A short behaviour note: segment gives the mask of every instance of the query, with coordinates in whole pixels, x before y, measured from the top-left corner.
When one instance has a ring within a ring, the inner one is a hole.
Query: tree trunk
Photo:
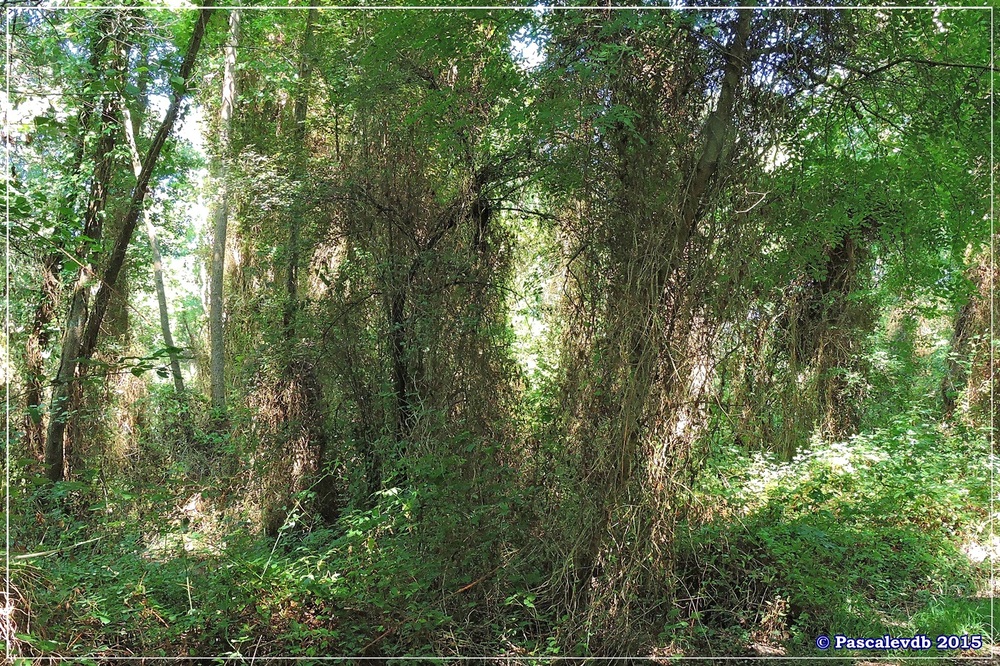
[[[58,270],[59,264],[59,254],[51,253],[43,260],[42,273],[41,297],[36,309],[32,327],[26,342],[26,364],[27,384],[25,401],[26,411],[24,422],[24,428],[27,444],[33,456],[44,457],[45,433],[41,410],[44,394],[45,364],[44,354],[50,342],[50,325],[55,313],[55,308],[59,290]]]
[[[967,380],[967,371],[962,362],[968,356],[968,349],[969,331],[975,315],[975,299],[971,298],[961,306],[955,318],[952,335],[950,341],[947,368],[941,382],[941,394],[944,413],[946,418],[952,417],[956,407],[957,398]],[[973,283],[980,287],[977,273]]]
[[[162,335],[166,347],[171,350],[169,354],[170,367],[175,391],[178,397],[183,396],[185,389],[178,356],[172,349],[176,348],[173,338],[171,334],[165,289],[162,270],[162,260],[158,244],[155,227],[147,217],[146,227],[153,257],[154,282],[157,294],[159,314]]]
[[[296,178],[301,180],[306,174],[305,161],[307,132],[306,119],[308,107],[309,90],[312,68],[309,60],[313,41],[313,26],[318,11],[314,8],[309,8],[300,54],[300,60],[298,68],[298,88],[294,104],[293,114],[295,126],[294,133],[297,150],[293,171]],[[286,305],[283,317],[283,321],[286,337],[290,341],[295,338],[295,317],[298,306],[297,297],[297,288],[299,261],[299,225],[296,220],[291,220],[289,226],[288,259],[286,285]]]
[[[752,10],[742,9],[737,12],[732,42],[725,56],[718,102],[707,118],[701,133],[702,145],[687,181],[685,194],[679,209],[669,253],[660,264],[648,284],[623,287],[623,293],[629,295],[630,312],[642,313],[643,325],[631,331],[622,361],[629,371],[615,395],[614,440],[618,447],[614,454],[617,464],[593,490],[599,497],[598,516],[581,537],[574,561],[575,574],[574,594],[581,603],[587,603],[602,547],[611,525],[615,504],[633,477],[639,449],[646,427],[649,394],[657,379],[656,375],[664,338],[669,340],[670,334],[658,333],[652,312],[666,305],[669,282],[679,269],[685,250],[709,199],[710,186],[718,177],[733,139],[735,114],[739,86],[750,67],[747,45],[751,30]],[[671,329],[680,316],[675,310],[666,314]],[[641,267],[642,257],[628,258],[630,275],[633,261]]]
[[[27,385],[25,396],[26,415],[24,421],[24,429],[29,450],[41,459],[45,459],[45,426],[41,409],[44,398],[45,362],[44,356],[51,339],[50,326],[55,315],[60,286],[59,274],[63,258],[62,247],[58,247],[44,258],[42,268],[41,295],[35,311],[32,327],[26,342],[26,363]],[[104,11],[99,16],[97,26],[98,37],[92,47],[88,61],[90,74],[86,77],[83,90],[90,89],[98,78],[97,74],[110,40],[110,29],[111,11]],[[77,118],[78,132],[71,172],[74,177],[80,175],[86,148],[86,136],[96,108],[95,100],[84,96]],[[71,210],[76,197],[75,193],[64,197],[62,209]],[[65,227],[70,222],[61,214],[56,225]]]
[[[63,338],[59,366],[53,388],[50,405],[50,417],[45,448],[45,464],[48,478],[53,481],[62,480],[64,473],[64,436],[70,409],[71,384],[75,381],[83,344],[88,312],[88,305],[94,269],[87,259],[92,245],[100,241],[113,163],[113,153],[119,113],[119,100],[113,95],[108,95],[103,104],[100,135],[96,149],[95,164],[88,205],[84,217],[84,241],[77,250],[77,257],[81,264],[78,277],[72,293],[71,303]]]
[[[388,318],[391,347],[391,356],[393,376],[393,387],[396,405],[396,439],[401,443],[408,437],[412,424],[412,407],[410,403],[411,381],[407,360],[407,337],[405,315],[405,306],[406,300],[405,287],[401,287],[399,291],[390,299],[389,305]]]
[[[87,320],[86,336],[81,352],[82,358],[89,358],[96,346],[101,324],[119,275],[123,267],[128,248],[139,218],[154,168],[165,143],[178,117],[181,103],[186,95],[188,84],[204,34],[206,25],[212,13],[212,0],[207,0],[200,13],[178,76],[184,81],[175,90],[166,115],[143,161],[142,168],[125,214],[122,226],[110,255],[95,301],[93,313]]]
[[[301,398],[304,403],[304,413],[308,422],[310,444],[315,447],[317,480],[315,485],[317,509],[324,518],[331,522],[339,516],[339,501],[334,477],[331,471],[325,469],[329,453],[319,402],[321,395],[319,383],[312,367],[308,362],[294,360],[301,357],[297,354],[287,366],[288,380],[301,382]],[[303,183],[308,173],[307,119],[312,71],[312,56],[317,10],[314,6],[308,10],[301,47],[298,69],[298,85],[293,112],[297,150],[292,173],[298,182]],[[300,252],[299,220],[303,218],[302,210],[298,208],[295,212],[295,219],[290,220],[289,249],[286,289],[287,298],[283,321],[287,339],[294,349],[298,335],[296,322],[299,305],[297,293]]]
[[[149,218],[145,215],[145,225],[153,257],[153,267],[154,285],[157,296],[160,324],[164,343],[168,349],[175,347],[169,323],[169,315],[162,269],[162,259],[159,249],[155,226]],[[132,118],[127,106],[124,110],[125,122],[125,132],[132,159],[134,173],[137,179],[141,175],[142,165],[136,140],[137,128],[137,119]],[[178,356],[172,350],[169,354],[170,367],[176,394],[180,397],[184,395],[184,386]]]
[[[219,152],[217,183],[221,192],[213,215],[213,236],[209,304],[210,351],[210,382],[211,406],[222,423],[226,409],[224,339],[223,319],[224,301],[223,288],[225,264],[226,238],[228,222],[228,200],[226,180],[231,119],[236,96],[236,81],[235,77],[236,57],[240,27],[240,10],[230,10],[229,29],[229,41],[224,49],[225,59],[221,98]]]
[[[738,89],[746,72],[749,68],[747,43],[751,32],[752,9],[742,9],[738,11],[733,43],[726,53],[724,71],[717,105],[706,121],[702,134],[704,143],[697,163],[689,181],[676,241],[671,251],[671,258],[667,265],[667,277],[673,272],[679,262],[688,240],[694,231],[699,216],[705,203],[709,186],[716,177],[723,162],[726,150],[733,138],[735,108]],[[661,287],[666,281],[660,280]]]

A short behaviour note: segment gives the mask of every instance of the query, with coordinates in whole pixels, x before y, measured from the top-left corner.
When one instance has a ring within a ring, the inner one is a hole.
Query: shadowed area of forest
[[[7,401],[9,575],[0,626],[8,657],[21,664],[434,663],[760,663],[891,664],[915,655],[938,664],[993,658],[993,567],[1000,550],[993,528],[995,386],[991,14],[990,9],[654,6],[364,9],[289,4],[245,7],[138,0],[115,8],[30,1],[5,3],[6,85],[3,91],[9,319],[1,360]],[[845,640],[924,637],[930,647],[852,646]]]

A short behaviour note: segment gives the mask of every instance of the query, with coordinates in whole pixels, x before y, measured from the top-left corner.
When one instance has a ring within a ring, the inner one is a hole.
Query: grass
[[[930,425],[930,415],[919,411],[896,418],[889,426],[842,442],[815,442],[810,451],[786,463],[768,455],[749,456],[734,449],[714,458],[697,496],[715,509],[688,525],[687,537],[680,546],[682,579],[688,593],[677,609],[689,628],[677,641],[695,655],[714,642],[736,651],[755,644],[778,645],[789,655],[908,656],[909,652],[818,651],[813,642],[819,634],[865,637],[958,634],[981,634],[989,644],[988,559],[977,563],[966,554],[985,540],[989,486],[988,445],[983,434]],[[938,656],[936,648],[920,655]]]

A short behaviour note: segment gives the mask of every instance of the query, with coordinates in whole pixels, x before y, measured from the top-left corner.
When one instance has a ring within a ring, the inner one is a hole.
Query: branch
[[[899,65],[906,63],[917,64],[921,64],[929,66],[959,68],[974,69],[984,71],[999,72],[1000,68],[995,68],[985,65],[966,63],[954,63],[941,61],[937,61],[911,57],[904,57],[896,60],[890,61],[870,71],[850,67],[845,65],[846,68],[866,78],[874,76]]]
[[[104,536],[99,536],[94,538],[93,538],[64,547],[46,551],[18,555],[11,558],[13,560],[25,560],[52,555],[100,540]]]

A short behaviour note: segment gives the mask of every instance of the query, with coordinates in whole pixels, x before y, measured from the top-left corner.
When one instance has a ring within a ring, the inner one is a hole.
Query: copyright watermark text
[[[816,638],[815,643],[816,647],[822,650],[833,649],[868,650],[929,650],[933,646],[940,650],[976,650],[983,648],[983,640],[981,635],[940,635],[933,638],[923,634],[918,634],[911,637],[895,637],[888,635],[880,637],[851,637],[841,634],[835,634],[832,639],[826,635],[821,635]]]

